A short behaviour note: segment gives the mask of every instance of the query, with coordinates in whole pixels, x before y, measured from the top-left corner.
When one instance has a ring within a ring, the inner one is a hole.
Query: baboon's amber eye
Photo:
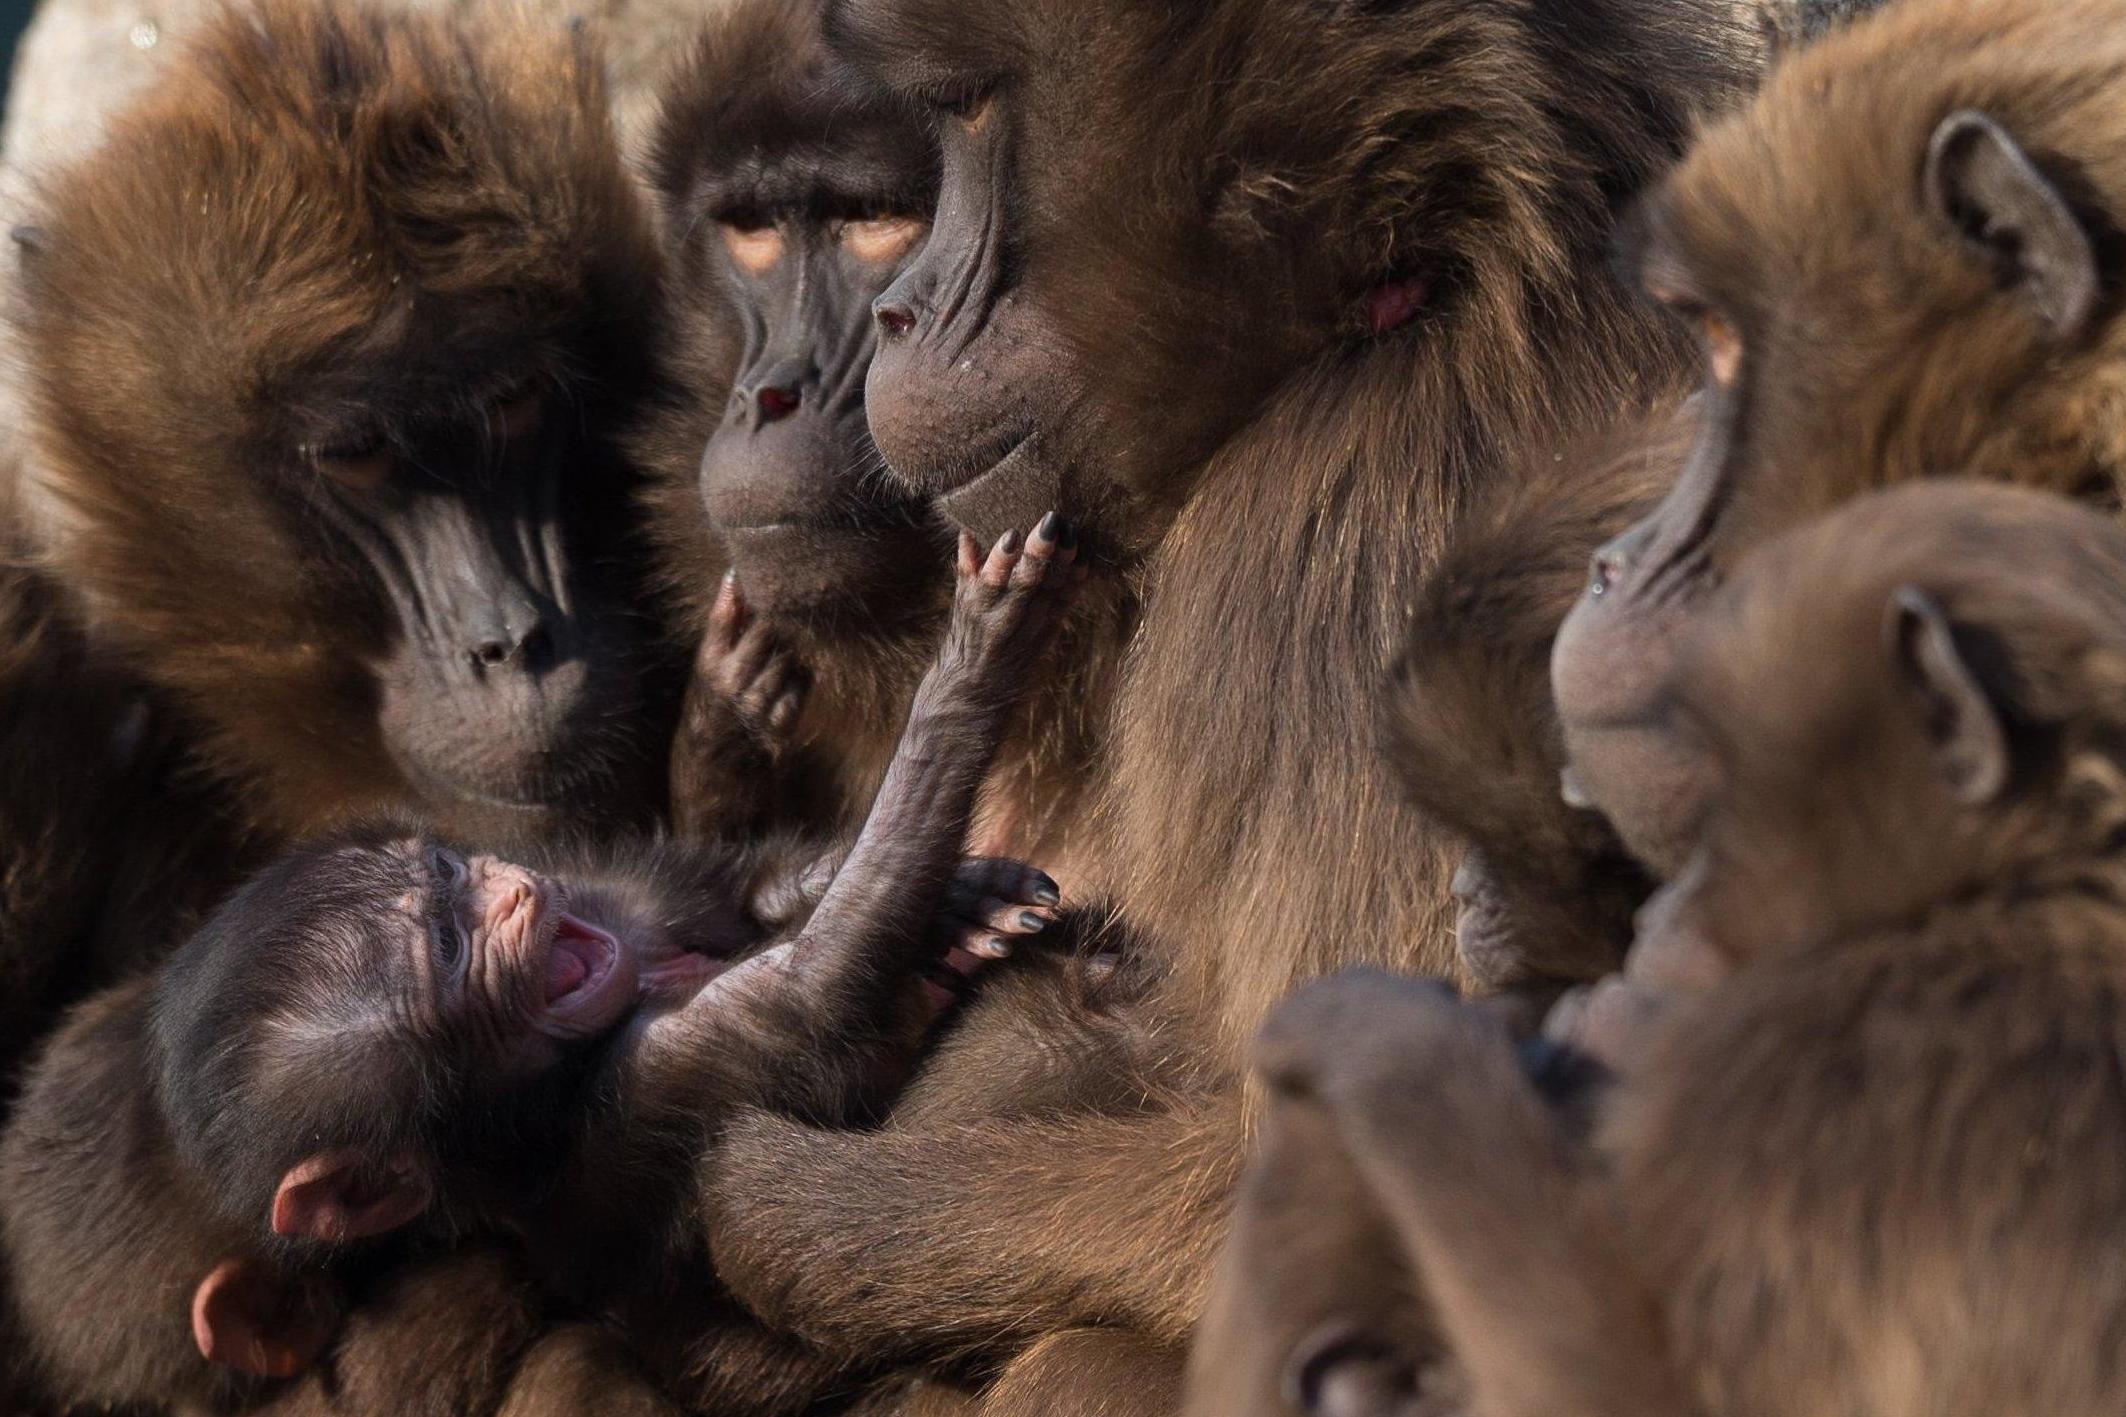
[[[382,434],[369,433],[304,445],[303,454],[318,472],[351,491],[374,492],[388,480],[392,466],[392,458]]]
[[[749,225],[725,220],[719,224],[726,247],[740,268],[750,274],[759,275],[773,268],[780,260],[784,252],[784,239],[778,228],[771,224]]]
[[[1739,374],[1743,356],[1743,341],[1739,329],[1721,314],[1709,311],[1702,315],[1702,328],[1709,368],[1715,381],[1722,386],[1732,385]]]
[[[849,221],[839,226],[837,238],[853,254],[865,262],[882,263],[899,260],[926,232],[928,223],[915,217],[888,217]]]

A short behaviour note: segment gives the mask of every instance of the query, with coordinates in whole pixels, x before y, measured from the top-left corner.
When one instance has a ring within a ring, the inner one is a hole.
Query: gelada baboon
[[[500,1249],[425,1259],[390,1256],[331,1275],[288,1267],[244,1225],[222,1217],[201,1178],[177,1158],[152,1084],[149,1020],[153,982],[141,976],[81,1004],[43,1049],[0,1148],[7,1198],[0,1206],[0,1230],[13,1306],[9,1362],[23,1411],[64,1410],[76,1404],[137,1403],[181,1413],[267,1410],[282,1417],[413,1412],[476,1414],[532,1409],[586,1374],[598,1374],[606,1401],[647,1387],[600,1332],[546,1323],[525,1267]]]
[[[2126,530],[2063,499],[2005,487],[1943,482],[1885,492],[1758,549],[1706,609],[1677,667],[1678,710],[1701,732],[1718,772],[1700,843],[1663,916],[1730,972],[1670,1002],[1624,1068],[1589,1167],[1562,1146],[1501,1031],[1439,991],[1384,977],[1333,982],[1297,1001],[1265,1032],[1262,1066],[1291,1108],[1334,1139],[1433,1301],[1478,1413],[1492,1413],[2111,1412],[2122,1398],[2108,1337],[2125,1297],[2104,1258],[2126,1230],[2126,1174],[2114,1160],[2126,1117],[2116,1083],[2126,922],[2111,886],[2125,816]],[[1346,1340],[1301,1349],[1292,1386],[1304,1397],[1343,1392],[1367,1376],[1354,1360],[1384,1346]],[[1397,1406],[1316,1404],[1314,1411],[1397,1412]]]
[[[1687,461],[1700,399],[1624,421],[1589,448],[1541,463],[1444,556],[1422,590],[1388,704],[1392,756],[1415,800],[1469,845],[1456,879],[1458,953],[1467,982],[1488,991],[1508,990],[1542,999],[1562,984],[1593,979],[1613,968],[1630,937],[1632,912],[1649,887],[1644,874],[1585,797],[1559,800],[1564,750],[1549,682],[1548,659],[1556,631],[1587,583],[1578,550],[1592,551],[1652,509]],[[1817,40],[1880,4],[1861,2],[1762,6],[1760,17],[1778,55]]]
[[[807,920],[760,948],[741,913],[753,853],[731,850],[674,879],[651,869],[547,878],[495,860],[397,840],[301,858],[244,894],[171,963],[156,1012],[163,1092],[179,1151],[213,1178],[227,1208],[282,1237],[334,1247],[415,1225],[453,1231],[485,1214],[528,1229],[550,1284],[582,1304],[632,1301],[707,1284],[700,1233],[679,1190],[733,1105],[768,1101],[817,1120],[846,1120],[876,1072],[869,1054],[896,1045],[921,967],[942,951],[932,921],[1037,915],[1055,891],[1040,873],[1007,862],[973,861],[953,874],[978,787],[1018,689],[1032,675],[1071,576],[1072,535],[1051,515],[1023,543],[1011,532],[984,558],[963,538],[956,609],[865,827]],[[358,1102],[330,1094],[323,1078],[350,1070],[375,1081]],[[526,1168],[526,1145],[555,1164]],[[671,1355],[676,1384],[693,1354]]]
[[[1086,658],[1117,675],[1072,709],[1106,729],[1103,812],[1060,855],[1066,886],[1107,893],[1167,956],[1174,975],[1153,1027],[1218,1081],[1117,1118],[1081,1113],[923,1135],[829,1136],[758,1118],[736,1129],[710,1188],[734,1275],[749,1303],[822,1345],[886,1354],[990,1343],[1097,1321],[1180,1343],[1201,1310],[1243,1133],[1234,1060],[1265,1008],[1300,979],[1350,960],[1446,968],[1447,863],[1419,815],[1379,780],[1377,686],[1422,571],[1447,540],[1472,488],[1512,474],[1522,455],[1677,385],[1687,346],[1611,283],[1605,250],[1615,204],[1677,153],[1696,107],[1730,95],[1744,68],[1727,7],[1461,3],[1392,7],[1251,0],[1175,9],[1086,0],[987,8],[946,0],[844,0],[829,11],[829,39],[889,90],[929,102],[943,147],[940,199],[930,239],[877,306],[882,333],[867,392],[872,432],[895,471],[962,525],[988,532],[1053,497],[1085,522],[1094,580]]]
[[[1703,431],[1668,499],[1596,556],[1588,587],[1560,633],[1552,668],[1576,793],[1599,804],[1637,856],[1664,873],[1686,858],[1704,788],[1704,758],[1669,725],[1667,683],[1679,629],[1748,547],[1867,488],[1950,471],[2070,492],[2116,507],[2126,456],[2114,395],[2126,334],[2109,293],[2122,273],[2118,215],[2126,206],[2119,117],[2105,95],[2126,68],[2126,8],[2112,0],[1901,0],[1778,65],[1752,107],[1712,128],[1639,212],[1627,254],[1644,286],[1703,332],[1708,373]]]
[[[1562,986],[1598,978],[1617,967],[1631,938],[1632,918],[1652,884],[1599,814],[1560,796],[1563,742],[1551,691],[1549,664],[1556,629],[1583,587],[1587,554],[1654,506],[1672,482],[1693,434],[1692,401],[1650,409],[1561,454],[1544,455],[1524,477],[1490,495],[1439,558],[1418,593],[1402,655],[1391,672],[1384,713],[1388,755],[1413,801],[1467,846],[1453,883],[1459,910],[1454,937],[1461,975],[1477,991],[1527,993],[1537,1005]]]
[[[614,150],[595,54],[565,30],[296,4],[232,10],[113,129],[105,145],[46,186],[24,256],[18,325],[28,363],[25,501],[42,567],[64,586],[97,646],[114,651],[185,715],[201,762],[242,793],[248,819],[278,834],[362,809],[416,805],[455,827],[522,834],[646,818],[661,805],[666,690],[631,598],[628,507],[635,480],[614,444],[645,383],[659,262],[647,218]]]
[[[669,589],[701,651],[674,750],[672,812],[678,830],[733,833],[857,820],[870,799],[950,599],[942,565],[951,539],[920,499],[883,476],[864,416],[863,387],[876,336],[870,308],[925,233],[936,189],[936,146],[919,111],[841,83],[820,39],[818,0],[735,0],[715,14],[665,89],[648,161],[666,241],[675,401],[658,409],[642,442]]]
[[[958,860],[975,795],[1016,693],[1033,672],[1072,582],[1072,534],[1050,516],[1024,542],[1010,534],[985,557],[963,540],[956,608],[868,822],[844,861],[811,846],[793,871],[789,843],[559,852],[544,872],[468,851],[401,824],[354,828],[300,847],[241,888],[155,975],[91,1002],[44,1060],[0,1150],[0,1220],[13,1292],[39,1372],[64,1401],[135,1402],[166,1389],[205,1401],[238,1400],[259,1381],[298,1376],[327,1348],[340,1316],[335,1261],[359,1264],[384,1240],[522,1236],[536,1281],[577,1312],[660,1313],[660,1323],[628,1333],[672,1386],[722,1380],[660,1311],[695,1313],[712,1276],[684,1194],[690,1170],[739,1102],[774,1103],[819,1120],[850,1120],[925,1022],[919,972],[974,931],[1039,932],[1057,895],[1038,870],[997,859]],[[812,892],[817,906],[775,929],[786,887]]]

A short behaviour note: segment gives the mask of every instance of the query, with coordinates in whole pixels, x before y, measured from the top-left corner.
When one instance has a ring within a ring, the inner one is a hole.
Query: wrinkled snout
[[[590,586],[534,491],[517,498],[438,496],[419,499],[389,523],[389,555],[375,556],[396,626],[392,642],[374,669],[379,694],[378,719],[387,750],[415,790],[435,811],[495,815],[519,825],[525,817],[599,811],[606,798],[636,785],[615,783],[604,728],[636,707],[636,631],[613,603]]]

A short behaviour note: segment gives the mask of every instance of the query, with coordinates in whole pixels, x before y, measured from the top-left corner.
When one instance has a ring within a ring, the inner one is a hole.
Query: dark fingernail
[[[1048,922],[1046,918],[1029,910],[1018,913],[1017,922],[1022,929],[1030,931],[1037,931],[1045,928]]]
[[[1042,517],[1035,529],[1035,537],[1050,542],[1057,542],[1061,526],[1060,519],[1055,511],[1051,510]]]
[[[985,943],[992,957],[999,959],[1009,957],[1012,948],[1008,940],[1002,936],[991,936]]]
[[[997,549],[1006,554],[1018,552],[1021,543],[1019,534],[1015,528],[1006,532],[999,538]]]
[[[1041,905],[1052,906],[1060,903],[1060,891],[1053,879],[1044,874],[1038,876],[1032,892],[1032,898]]]

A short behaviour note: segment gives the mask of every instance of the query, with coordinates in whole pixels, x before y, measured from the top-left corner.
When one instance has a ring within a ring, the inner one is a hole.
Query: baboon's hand
[[[925,999],[933,1016],[941,1016],[964,997],[984,963],[1010,957],[1017,941],[1038,940],[1054,921],[1060,909],[1060,891],[1051,877],[1031,865],[1007,858],[966,857],[961,862],[947,888],[933,928],[937,959],[925,973]]]
[[[725,579],[697,655],[669,760],[673,828],[684,836],[751,831],[756,814],[773,798],[772,775],[800,715],[809,683],[805,670],[766,622],[753,618],[734,576]]]
[[[961,533],[957,562],[957,591],[939,665],[971,691],[998,698],[1016,695],[1047,643],[1083,573],[1074,569],[1076,533],[1052,511],[1026,537],[1007,531],[984,557],[970,535]]]
[[[697,658],[693,693],[689,695],[690,716],[695,692],[713,694],[727,702],[745,728],[771,750],[785,741],[799,718],[810,681],[802,664],[768,622],[754,616],[733,573],[727,575],[711,614],[710,623]]]

